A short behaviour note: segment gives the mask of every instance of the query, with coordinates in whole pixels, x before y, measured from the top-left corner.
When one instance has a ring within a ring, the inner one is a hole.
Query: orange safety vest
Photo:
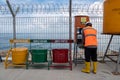
[[[84,28],[83,27],[83,32],[85,40],[85,44],[84,45],[85,47],[90,46],[97,46],[97,36],[96,38],[97,31],[93,28],[89,26]]]

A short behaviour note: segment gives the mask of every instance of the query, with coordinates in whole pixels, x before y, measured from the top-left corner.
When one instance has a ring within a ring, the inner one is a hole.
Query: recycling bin
[[[68,49],[54,49],[52,50],[53,56],[53,62],[56,63],[67,63],[68,61]]]
[[[14,48],[11,50],[12,54],[12,63],[15,64],[25,64],[27,59],[28,49],[29,48],[22,47],[24,48],[20,47],[22,48]]]
[[[47,56],[48,50],[46,49],[31,49],[32,62],[37,62],[35,63],[42,62],[47,62]]]

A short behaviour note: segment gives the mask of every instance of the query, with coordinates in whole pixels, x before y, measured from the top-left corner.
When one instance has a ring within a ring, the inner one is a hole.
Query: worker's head
[[[92,27],[92,23],[88,22],[85,24],[85,27],[89,26]]]

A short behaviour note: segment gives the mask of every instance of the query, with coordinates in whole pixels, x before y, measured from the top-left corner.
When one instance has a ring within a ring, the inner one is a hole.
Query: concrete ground
[[[64,68],[66,69],[59,69],[53,68],[49,70],[47,70],[47,67],[42,67],[38,68],[37,66],[37,68],[33,67],[27,70],[23,67],[15,68],[17,67],[8,67],[8,69],[4,69],[3,63],[0,63],[0,80],[120,80],[120,75],[113,75],[111,72],[115,70],[115,66],[116,64],[112,62],[108,62],[104,63],[99,63],[98,65],[98,69],[97,74],[89,73],[91,74],[83,73],[82,74],[81,70],[84,65],[82,64],[78,64],[76,67],[73,63],[73,69],[72,71],[68,69]],[[120,64],[119,66],[119,72],[120,70]],[[46,64],[41,64],[44,65]]]

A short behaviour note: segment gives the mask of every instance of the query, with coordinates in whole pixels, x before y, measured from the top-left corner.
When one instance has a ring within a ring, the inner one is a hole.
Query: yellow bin
[[[12,63],[15,64],[25,64],[27,59],[28,48],[13,48],[12,51]]]

